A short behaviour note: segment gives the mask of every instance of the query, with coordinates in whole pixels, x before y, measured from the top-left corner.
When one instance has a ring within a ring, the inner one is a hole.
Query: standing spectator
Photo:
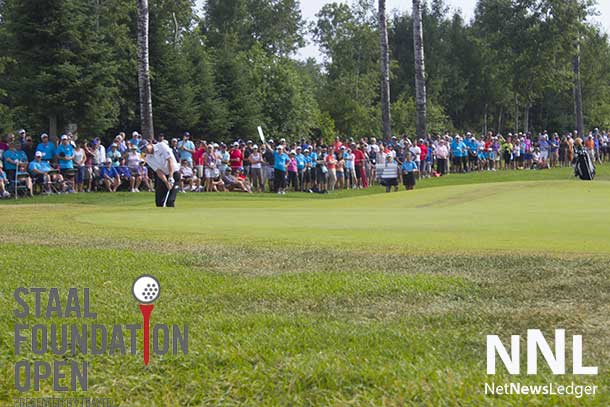
[[[178,143],[178,149],[180,152],[179,157],[180,161],[187,160],[192,169],[193,163],[193,154],[195,151],[195,146],[192,140],[191,141],[191,136],[189,132],[185,132],[183,135],[183,139]]]
[[[290,152],[289,161],[287,168],[288,180],[288,187],[293,186],[294,192],[298,192],[298,174],[296,157],[296,153],[294,150]]]
[[[76,176],[76,192],[83,192],[83,189],[86,176],[87,169],[86,164],[86,152],[84,148],[84,141],[78,141],[75,149],[74,150],[74,166],[77,171]]]
[[[205,147],[202,141],[198,140],[195,144],[195,151],[193,154],[193,167],[196,173],[197,177],[201,180],[205,180],[204,171],[204,161],[203,157],[206,151]]]
[[[207,152],[205,153],[203,158],[204,162],[205,184],[205,191],[211,192],[216,188],[213,188],[213,182],[217,176],[221,176],[217,163],[219,159],[215,153],[213,145],[208,144],[207,148]]]
[[[110,151],[108,151],[107,155],[107,159],[111,161],[114,168],[118,167],[120,163],[120,160],[122,156],[121,152],[118,149],[118,145],[114,142],[110,147]]]
[[[366,157],[362,148],[362,144],[358,144],[355,151],[353,151],[357,186],[359,188],[365,188],[367,185],[365,170],[364,165],[365,165]],[[377,155],[382,154],[381,152]]]
[[[392,156],[388,154],[386,157],[385,164],[380,178],[382,183],[386,188],[386,193],[390,193],[393,186],[396,193],[398,190],[398,178],[399,176],[398,167]]]
[[[343,145],[337,159],[336,168],[336,180],[337,178],[336,188],[340,190],[345,188],[345,165],[344,154],[345,148]]]
[[[274,168],[275,156],[273,148],[273,140],[270,140],[268,144],[263,146],[262,154],[263,156],[263,169],[264,183],[266,179],[268,182],[269,191],[271,192],[275,191],[274,182]]]
[[[437,148],[434,151],[435,156],[437,165],[437,172],[443,177],[447,172],[447,161],[449,157],[449,149],[445,140],[439,140]]]
[[[334,191],[336,182],[337,182],[336,169],[337,160],[336,160],[334,151],[329,151],[325,159],[325,164],[327,169],[328,179],[328,191]]]
[[[43,156],[42,155],[42,160],[49,162],[53,162],[55,155],[55,145],[49,141],[49,137],[45,132],[41,136],[41,143],[38,144],[36,150],[42,152]]]
[[[250,169],[250,173],[254,190],[254,192],[264,192],[263,169],[263,157],[261,152],[259,152],[259,147],[256,145],[252,145],[252,152],[249,157]]]
[[[23,150],[25,153],[27,157],[28,162],[34,161],[36,149],[35,149],[32,138],[30,135],[26,135],[25,138],[23,146]]]
[[[304,183],[305,169],[306,163],[305,156],[302,151],[302,147],[297,145],[296,150],[296,157],[295,157],[297,164],[298,191],[304,191]]]
[[[411,159],[411,154],[407,153],[405,162],[402,165],[403,183],[406,190],[413,190],[415,186],[416,182],[416,178],[415,174],[418,170],[417,164]]]
[[[234,142],[236,143],[233,143],[233,147],[229,153],[230,161],[230,166],[232,170],[232,173],[236,173],[238,169],[242,167],[243,165],[243,154],[238,142]]]
[[[27,157],[21,149],[21,143],[17,141],[12,141],[9,145],[9,150],[4,152],[3,158],[4,160],[4,167],[9,180],[9,182],[14,182],[19,162],[27,162]]]
[[[173,155],[176,161],[176,162],[180,162],[180,151],[178,147],[178,139],[176,138],[172,138],[171,141],[170,148]]]
[[[290,161],[290,159],[283,149],[283,145],[278,145],[274,154],[274,186],[276,189],[277,193],[282,195],[285,194],[286,182],[286,171]]]

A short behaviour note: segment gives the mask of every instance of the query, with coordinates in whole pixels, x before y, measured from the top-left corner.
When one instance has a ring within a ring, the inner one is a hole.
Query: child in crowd
[[[406,190],[413,190],[416,183],[416,174],[418,170],[418,166],[411,158],[411,154],[407,153],[405,160],[402,166],[403,180],[404,185]]]

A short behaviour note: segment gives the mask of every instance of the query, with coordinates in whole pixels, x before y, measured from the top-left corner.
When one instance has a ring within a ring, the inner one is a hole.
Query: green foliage
[[[406,134],[410,136],[414,136],[416,128],[415,117],[416,110],[414,97],[410,96],[408,97],[403,94],[392,104],[392,127],[396,134]],[[453,130],[453,127],[448,117],[444,112],[442,107],[429,100],[427,106],[428,133],[437,135],[443,134],[447,131]]]
[[[195,13],[195,0],[154,0],[150,8],[150,55],[155,123],[158,130],[173,135],[188,129],[194,134],[213,139],[256,138],[256,127],[261,125],[269,135],[294,139],[309,136],[328,140],[338,134],[353,137],[380,135],[380,51],[376,2],[369,0],[325,4],[307,28],[297,0],[206,0],[202,16]],[[431,0],[424,9],[423,19],[430,132],[436,133],[455,128],[512,130],[518,118],[521,131],[526,109],[531,129],[570,130],[574,128],[573,75],[571,61],[580,38],[585,122],[590,127],[610,127],[610,109],[605,102],[610,96],[610,71],[605,63],[610,55],[609,38],[585,20],[592,12],[592,0],[479,0],[472,23],[465,23],[460,14],[451,14],[444,0]],[[57,119],[59,132],[70,123],[77,123],[84,136],[103,135],[139,128],[138,90],[136,71],[135,3],[131,0],[1,0],[0,5],[0,132],[23,126],[34,132],[47,131],[51,119]],[[393,14],[389,20],[393,125],[395,133],[413,133],[414,66],[412,22],[410,12]],[[302,47],[307,29],[323,53],[323,62],[294,60],[295,51]]]

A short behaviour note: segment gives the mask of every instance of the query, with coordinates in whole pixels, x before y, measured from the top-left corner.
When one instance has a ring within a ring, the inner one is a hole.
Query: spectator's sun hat
[[[255,150],[257,150],[259,148],[258,145],[253,145],[252,149]]]
[[[41,151],[36,151],[35,156],[36,158],[41,157],[43,157],[43,155]]]
[[[238,147],[239,145],[239,141],[238,143],[237,141],[233,143],[234,148],[235,147]]]
[[[290,155],[296,155],[296,153],[293,149],[291,152],[290,150]]]
[[[42,138],[40,139],[49,138],[48,134],[44,133],[40,136]]]
[[[345,146],[341,146],[340,149],[340,150],[344,150],[347,148]]]
[[[252,140],[248,140],[247,143],[248,144],[253,144]]]
[[[287,141],[283,138],[281,138],[280,141],[282,143],[286,142]]]
[[[132,136],[134,136],[134,137],[139,135],[140,134],[136,131],[134,131],[133,133],[132,131]]]
[[[184,135],[185,137],[189,137],[190,139],[190,135],[191,136],[189,132],[185,132]]]
[[[61,136],[61,137],[62,142],[64,140],[68,140],[68,136],[64,134],[64,135]]]
[[[18,135],[19,134],[21,135],[26,133],[25,129],[21,129],[18,131]]]
[[[133,145],[131,145],[130,148],[130,150],[137,150],[137,146]]]
[[[118,145],[115,143],[114,142],[111,146],[111,148],[118,148]]]

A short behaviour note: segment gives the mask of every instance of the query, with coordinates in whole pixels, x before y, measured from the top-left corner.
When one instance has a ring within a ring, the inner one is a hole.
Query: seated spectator
[[[35,160],[30,163],[28,169],[36,184],[41,186],[45,193],[50,194],[52,193],[51,184],[54,183],[59,184],[62,191],[66,188],[63,182],[63,178],[61,174],[52,168],[48,161],[43,161],[43,154],[40,150],[35,153]]]
[[[146,165],[145,161],[140,161],[140,162],[137,168],[138,179],[139,179],[137,184],[136,191],[137,192],[139,192],[139,185],[144,184],[149,192],[153,192],[152,183],[152,182],[148,175],[148,168]]]
[[[250,182],[248,181],[244,168],[239,168],[237,172],[237,179],[242,182],[248,193],[252,193],[252,187]]]
[[[129,192],[140,192],[137,189],[139,186],[138,178],[139,179],[137,172],[132,172],[126,164],[125,158],[121,158],[119,161],[119,165],[116,169],[119,176],[122,184],[129,185]]]
[[[230,167],[227,167],[224,174],[222,178],[223,183],[226,190],[232,192],[246,192],[246,193],[250,192],[244,182],[238,179],[236,176],[232,175],[232,171]]]
[[[112,166],[112,160],[107,160],[104,166],[100,171],[100,179],[107,191],[115,193],[121,183],[120,177],[118,172],[116,168]]]
[[[6,189],[8,182],[7,176],[3,169],[3,165],[1,160],[0,162],[0,198],[9,198],[10,194]]]
[[[180,170],[182,177],[180,181],[180,192],[186,192],[185,186],[191,191],[200,192],[201,184],[200,186],[200,181],[195,174],[188,160],[183,158],[181,165]]]
[[[17,175],[17,183],[26,185],[28,196],[33,197],[33,187],[32,180],[29,173],[27,171],[27,162],[21,162],[18,164]]]

